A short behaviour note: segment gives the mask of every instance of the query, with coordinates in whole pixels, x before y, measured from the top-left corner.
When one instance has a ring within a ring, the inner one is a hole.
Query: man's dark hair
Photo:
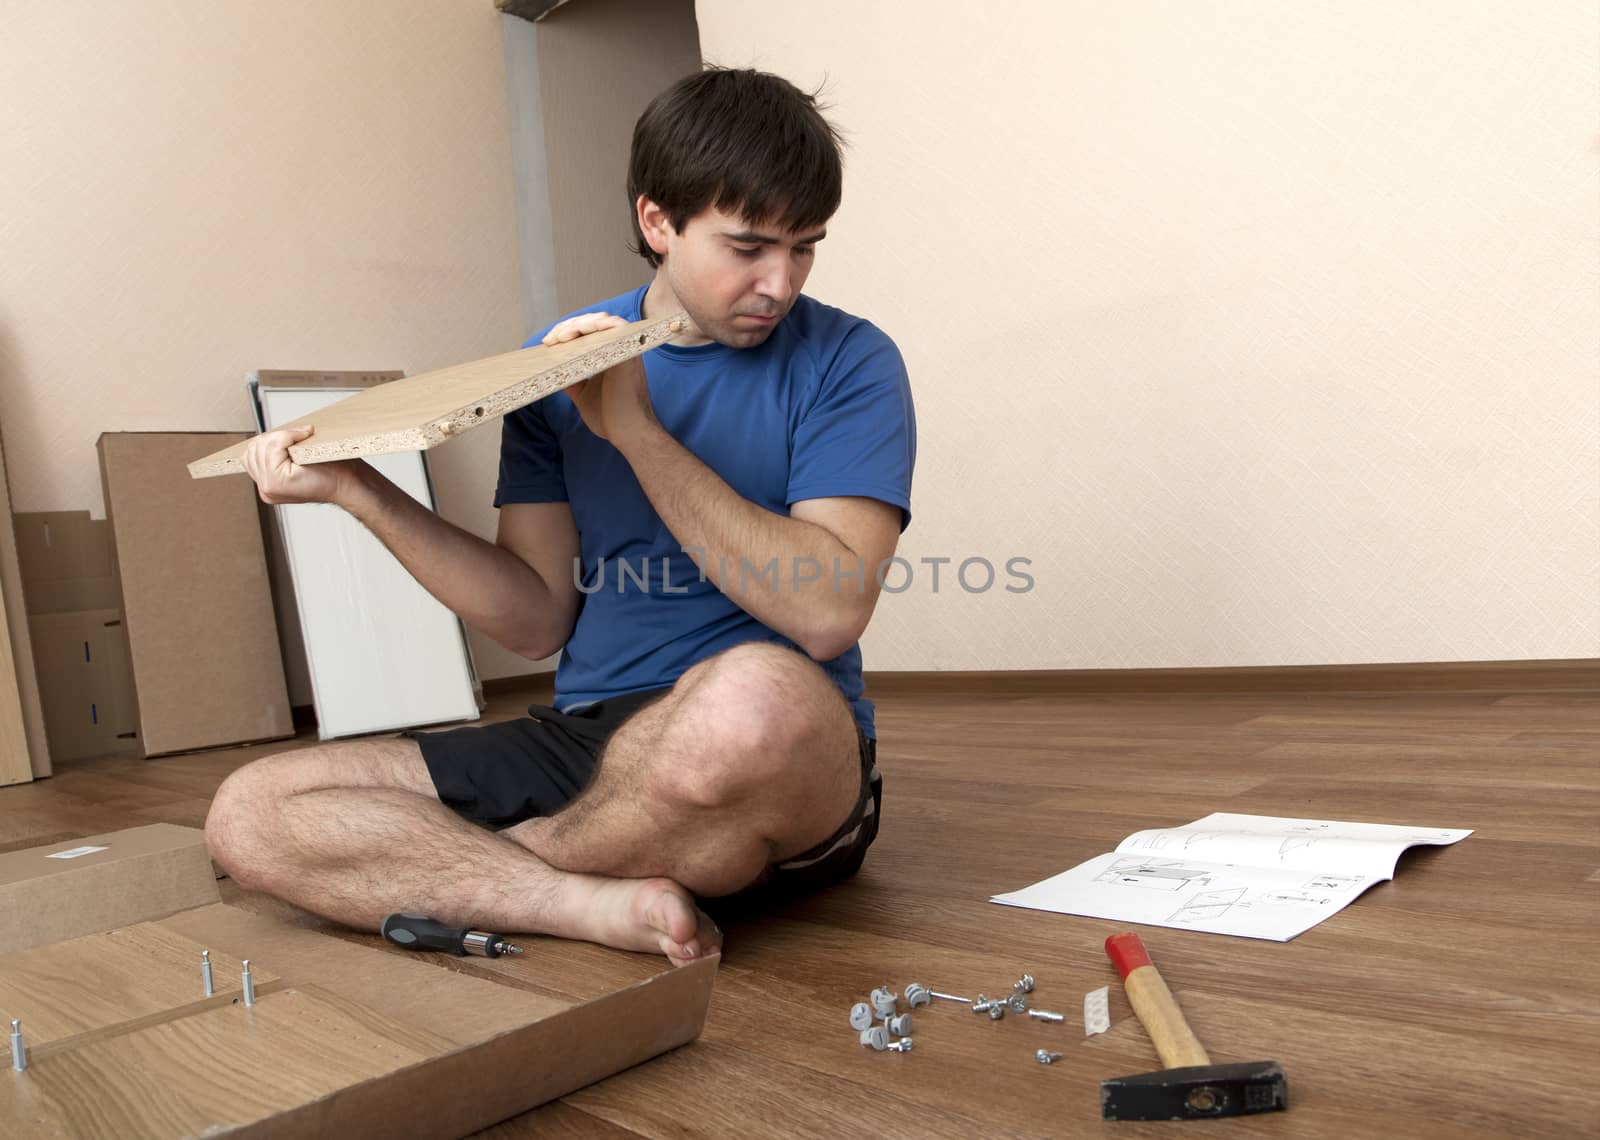
[[[682,79],[653,100],[634,126],[627,186],[630,206],[643,194],[664,209],[674,229],[682,233],[689,219],[710,206],[752,221],[773,222],[791,231],[822,225],[838,210],[842,187],[841,139],[815,99],[779,76],[756,71],[712,68]],[[645,240],[633,211],[635,250],[655,267],[662,261]]]

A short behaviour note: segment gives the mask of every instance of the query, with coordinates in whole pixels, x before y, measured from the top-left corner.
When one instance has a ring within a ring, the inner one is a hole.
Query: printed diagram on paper
[[[1337,912],[1375,883],[1392,878],[1399,855],[1413,845],[1450,845],[1471,834],[1468,830],[1424,829],[1387,825],[1217,813],[1179,828],[1139,831],[1123,840],[1113,853],[1102,855],[1040,883],[991,899],[1002,904],[1161,926],[1286,941]]]

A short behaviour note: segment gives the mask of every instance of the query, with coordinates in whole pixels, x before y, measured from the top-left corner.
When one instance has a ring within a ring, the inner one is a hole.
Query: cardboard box
[[[221,899],[201,830],[163,823],[0,854],[0,953],[9,953],[213,903]]]
[[[50,752],[58,759],[78,759],[139,750],[137,715],[126,637],[119,605],[108,522],[92,519],[87,511],[23,513],[13,517],[27,606],[27,623]]]
[[[90,1135],[149,1140],[179,1136],[309,1136],[462,1137],[693,1040],[702,1031],[719,963],[716,955],[674,970],[659,959],[649,976],[641,976],[635,955],[619,955],[620,988],[565,991],[558,979],[596,950],[557,939],[527,939],[524,955],[490,960],[408,953],[369,935],[258,914],[218,902],[197,831],[158,825],[0,856],[0,933],[28,935],[19,948],[0,941],[0,1009],[21,1021],[29,1052],[26,1070],[0,1082],[0,1116],[6,1135],[68,1140]],[[45,937],[38,920],[52,910],[74,914],[88,931]],[[165,915],[184,895],[154,889],[180,880],[200,904]],[[251,959],[255,1004],[241,1001],[243,959]],[[199,967],[203,950],[213,962],[214,993],[206,995]]]
[[[58,760],[78,759],[138,751],[140,747],[127,646],[120,610],[101,610],[33,615],[28,620],[51,754]]]
[[[269,585],[256,495],[249,480],[191,481],[184,464],[223,445],[249,438],[245,433],[105,433],[99,439],[102,478],[132,669],[140,736],[146,756],[289,737],[293,728]]]

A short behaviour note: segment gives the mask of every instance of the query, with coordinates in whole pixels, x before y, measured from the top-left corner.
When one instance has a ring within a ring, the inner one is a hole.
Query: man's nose
[[[786,303],[790,298],[792,291],[791,273],[787,258],[775,258],[769,260],[764,266],[764,271],[757,285],[757,292],[781,304]]]

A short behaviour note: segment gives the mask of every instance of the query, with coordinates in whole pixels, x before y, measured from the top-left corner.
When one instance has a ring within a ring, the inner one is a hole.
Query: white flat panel
[[[277,507],[298,604],[320,737],[326,739],[478,717],[470,660],[460,620],[422,588],[386,548],[350,515],[331,505],[307,504]],[[352,394],[348,389],[261,389],[259,395],[267,428],[294,421]],[[412,452],[371,457],[366,461],[431,511],[433,504],[422,453]]]

